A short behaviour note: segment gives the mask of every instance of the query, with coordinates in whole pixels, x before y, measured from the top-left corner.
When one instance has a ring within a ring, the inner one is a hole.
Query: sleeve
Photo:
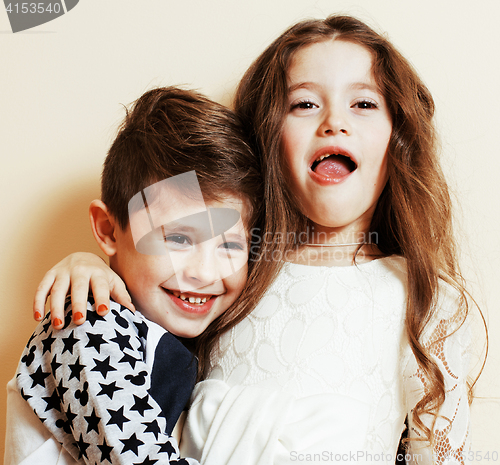
[[[17,378],[17,389],[44,425],[78,463],[93,465],[97,463],[117,465],[162,464],[198,464],[193,460],[180,458],[176,441],[166,433],[166,420],[162,415],[162,410],[148,392],[150,385],[150,372],[145,362],[145,336],[148,328],[141,319],[125,308],[113,303],[110,312],[104,317],[99,316],[89,302],[86,323],[78,327],[71,322],[71,310],[67,309],[65,329],[57,331],[51,329],[49,316],[41,323],[28,343],[20,363]]]
[[[182,435],[181,446],[182,453],[196,458],[205,465],[282,465],[298,462],[309,461],[321,451],[321,461],[333,462],[337,454],[357,460],[356,455],[352,456],[352,451],[362,451],[368,428],[370,405],[343,395],[320,394],[297,398],[280,390],[241,385],[229,386],[222,380],[210,379],[198,383],[193,393],[193,401],[188,412]]]
[[[467,381],[469,370],[471,351],[471,340],[470,315],[464,322],[462,316],[457,312],[458,306],[457,300],[448,296],[454,294],[450,291],[439,301],[435,317],[430,322],[426,328],[423,341],[432,358],[436,362],[444,377],[445,387],[445,399],[439,410],[434,427],[434,442],[432,446],[422,439],[424,435],[413,421],[412,412],[416,404],[428,391],[426,380],[414,357],[412,356],[405,372],[405,388],[409,425],[409,439],[407,457],[407,464],[466,464],[470,446],[469,439],[470,412]],[[434,416],[429,414],[422,414],[421,419],[427,427],[431,429]]]

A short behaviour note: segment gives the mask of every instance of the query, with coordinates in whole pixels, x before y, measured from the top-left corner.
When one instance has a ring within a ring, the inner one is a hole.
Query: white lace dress
[[[418,437],[419,433],[412,423],[411,410],[424,394],[424,382],[406,338],[404,327],[407,273],[404,258],[388,257],[352,267],[315,267],[288,263],[253,313],[223,337],[208,379],[196,385],[180,448],[184,455],[200,459],[202,464],[225,465],[349,462],[360,463],[394,463],[406,415],[409,419],[411,437]],[[438,442],[433,451],[421,442],[412,442],[406,457],[407,463],[462,463],[461,452],[467,448],[469,409],[466,390],[468,359],[469,330],[463,325],[443,342],[434,342],[458,327],[452,316],[457,308],[451,292],[443,285],[436,316],[428,325],[424,339],[445,377],[447,396],[435,428]]]

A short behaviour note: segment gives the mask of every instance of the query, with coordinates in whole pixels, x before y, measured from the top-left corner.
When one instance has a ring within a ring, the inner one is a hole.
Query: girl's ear
[[[115,227],[119,227],[114,218],[109,212],[106,205],[100,200],[93,200],[90,205],[89,210],[90,221],[94,237],[102,251],[109,257],[115,255],[117,249],[117,245],[115,237]]]

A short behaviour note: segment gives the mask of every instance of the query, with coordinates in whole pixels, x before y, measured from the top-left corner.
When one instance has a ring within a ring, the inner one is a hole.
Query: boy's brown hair
[[[142,95],[130,108],[105,160],[101,183],[101,198],[124,231],[128,227],[129,219],[128,204],[134,195],[152,184],[174,176],[195,170],[205,200],[220,200],[229,194],[242,199],[246,208],[245,225],[250,228],[254,226],[260,211],[262,183],[258,161],[245,141],[240,123],[232,111],[196,92],[175,87],[166,87],[151,90]]]

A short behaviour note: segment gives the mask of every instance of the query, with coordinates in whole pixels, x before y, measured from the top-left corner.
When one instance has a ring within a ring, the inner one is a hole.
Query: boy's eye
[[[378,108],[378,105],[374,102],[370,100],[363,100],[356,102],[353,106],[353,107],[361,109],[374,109]]]
[[[180,234],[172,234],[165,237],[165,241],[169,247],[180,249],[185,248],[191,245],[191,241],[190,240],[187,236]]]
[[[237,250],[244,250],[244,248],[242,244],[235,242],[226,242],[222,244],[220,246],[228,251]]]

